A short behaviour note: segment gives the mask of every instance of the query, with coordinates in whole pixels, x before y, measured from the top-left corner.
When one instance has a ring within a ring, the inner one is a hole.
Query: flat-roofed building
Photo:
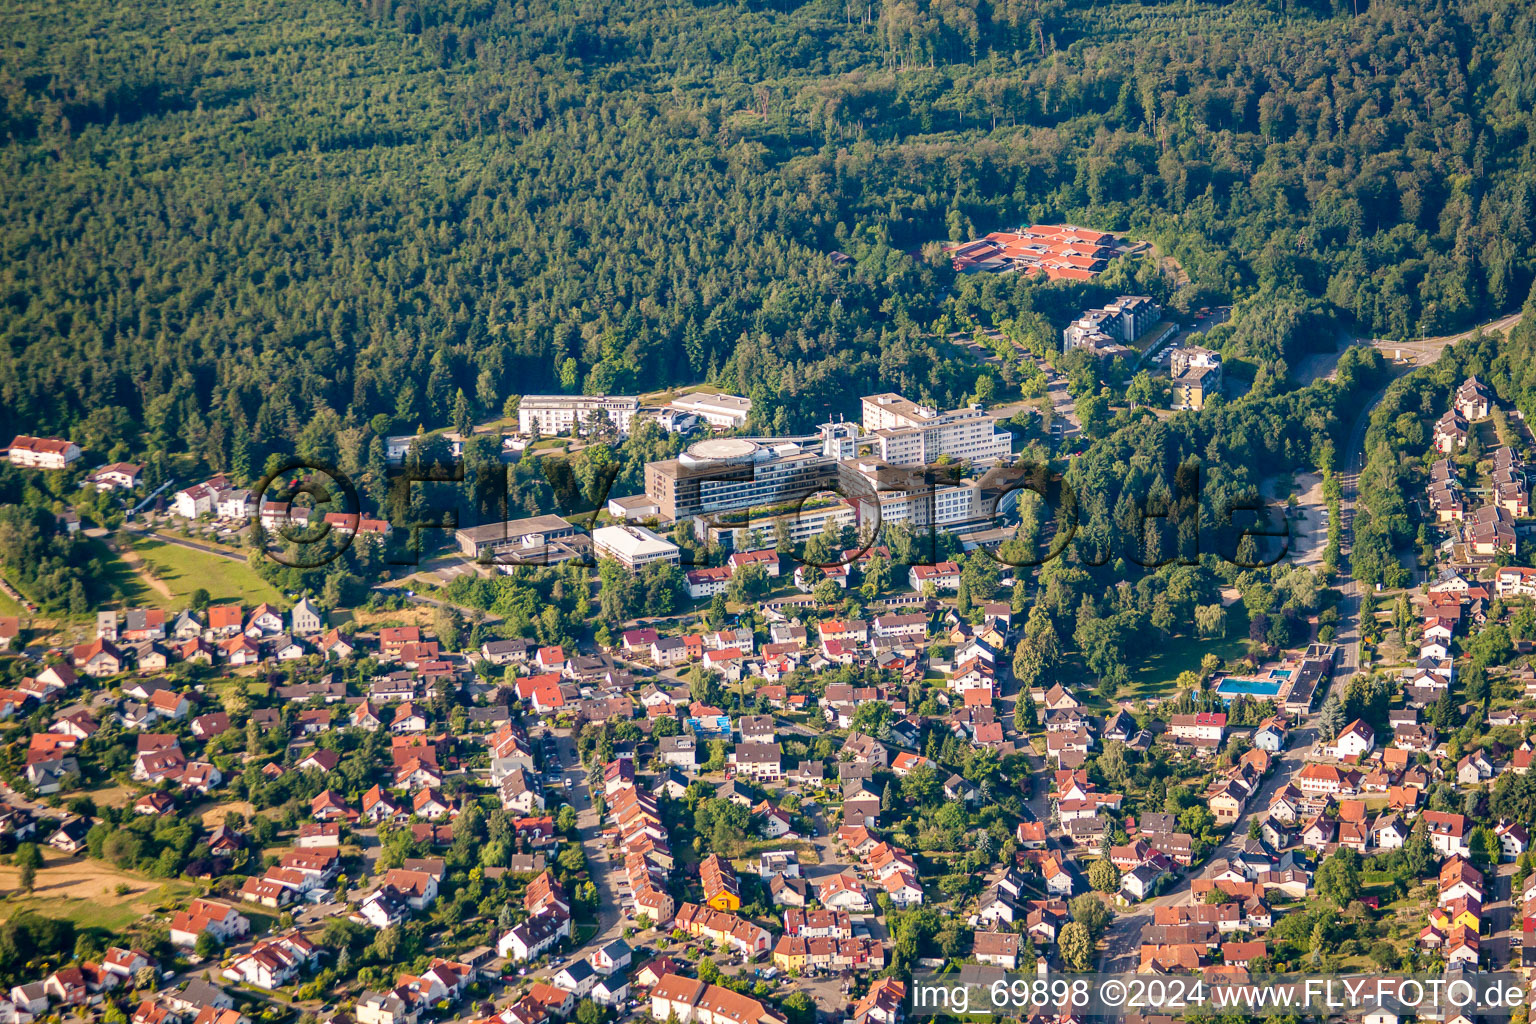
[[[827,531],[829,521],[833,528],[840,529],[846,525],[860,529],[858,514],[852,502],[827,496],[820,497],[800,508],[781,514],[762,516],[741,514],[716,517],[698,535],[707,543],[731,551],[746,549],[766,538],[778,537],[781,524],[785,536],[790,544],[800,543]]]
[[[751,407],[750,399],[728,394],[698,392],[681,396],[668,403],[668,408],[695,415],[715,427],[725,429],[738,429],[745,426]]]
[[[556,515],[542,515],[524,519],[465,528],[456,531],[455,538],[463,554],[472,558],[479,558],[485,555],[531,560],[558,547],[572,547],[567,542],[576,539],[581,531],[569,522]],[[549,561],[560,561],[564,558],[550,558]]]
[[[891,466],[874,459],[847,460],[839,464],[840,491],[856,509],[861,527],[872,532],[877,522],[882,527],[894,524],[951,528],[967,523],[990,524],[996,501],[987,502],[980,479],[966,478],[947,481],[927,473],[920,467]],[[878,502],[878,518],[874,506]]]
[[[647,495],[642,494],[632,496],[609,498],[606,507],[608,514],[617,520],[633,520],[649,518],[660,514],[660,506],[655,500]]]
[[[1201,410],[1209,397],[1219,392],[1223,375],[1220,353],[1197,347],[1178,347],[1170,352],[1170,369],[1174,394],[1174,404],[1176,408]]]
[[[643,527],[634,525],[600,527],[592,533],[592,541],[598,558],[610,558],[619,562],[633,573],[646,565],[658,562],[677,565],[681,556],[678,546]]]
[[[519,404],[519,431],[526,434],[536,431],[546,435],[566,433],[585,427],[595,413],[605,416],[622,435],[628,433],[634,416],[639,408],[639,398],[631,396],[524,395]]]
[[[647,495],[659,505],[661,517],[668,521],[704,514],[761,508],[798,500],[828,488],[836,478],[836,461],[818,451],[808,451],[793,443],[766,444],[739,438],[719,438],[691,444],[678,458],[647,463],[645,471]]]

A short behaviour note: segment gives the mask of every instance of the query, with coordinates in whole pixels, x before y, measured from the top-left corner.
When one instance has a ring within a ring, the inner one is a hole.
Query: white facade
[[[1506,567],[1499,569],[1495,582],[1496,592],[1501,596],[1536,596],[1536,569],[1524,567]]]
[[[12,440],[9,452],[9,460],[13,465],[21,467],[47,469],[63,469],[81,457],[81,449],[73,442],[65,439],[32,437],[27,435],[18,435]]]
[[[599,412],[607,417],[621,434],[629,432],[633,418],[639,407],[639,398],[624,396],[525,395],[521,400],[519,407],[519,431],[526,434],[536,431],[545,435],[562,434],[585,426],[594,411]]]
[[[887,393],[862,398],[862,424],[880,459],[895,465],[917,465],[931,463],[943,456],[980,463],[994,462],[1011,454],[1012,435],[995,429],[996,416],[976,406],[945,412],[923,406],[895,394]]]
[[[255,508],[255,500],[248,489],[229,489],[217,493],[215,509],[219,518],[232,519],[248,519]]]
[[[209,483],[199,483],[176,493],[173,500],[172,509],[175,514],[184,518],[193,519],[213,511],[219,494],[218,488]]]
[[[991,514],[985,507],[979,480],[972,479],[950,486],[921,487],[910,490],[883,489],[879,464],[860,462],[857,470],[867,481],[869,493],[853,493],[850,498],[859,507],[860,521],[871,525],[877,521],[882,526],[901,524],[921,527],[950,525],[979,519]],[[877,498],[879,506],[878,521],[871,506]]]
[[[606,506],[609,515],[620,520],[642,519],[660,514],[660,505],[649,497],[643,494],[629,497],[610,498]]]
[[[685,576],[691,600],[698,600],[712,597],[718,593],[725,593],[728,589],[731,573],[725,566],[688,571]]]
[[[562,913],[549,913],[535,916],[506,932],[499,940],[497,946],[498,955],[517,962],[534,959],[557,944],[561,939],[570,937],[570,918]]]
[[[1131,344],[1162,318],[1162,308],[1148,296],[1119,296],[1117,300],[1100,309],[1087,310],[1063,332],[1064,350],[1076,347],[1102,347],[1106,344]]]
[[[592,533],[594,548],[598,558],[608,557],[619,562],[632,572],[654,562],[662,562],[675,565],[679,562],[680,554],[678,546],[664,539],[652,531],[637,525],[600,527]]]
[[[745,425],[751,409],[751,401],[746,398],[720,393],[694,393],[678,397],[669,403],[669,408],[698,416],[714,427],[725,429],[737,429]]]
[[[1342,758],[1363,756],[1374,748],[1374,733],[1362,723],[1356,722],[1339,735],[1335,743],[1335,757]]]

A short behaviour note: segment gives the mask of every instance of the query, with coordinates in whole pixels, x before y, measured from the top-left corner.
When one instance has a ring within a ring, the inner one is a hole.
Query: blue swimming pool
[[[1229,699],[1239,695],[1247,695],[1261,697],[1272,697],[1279,693],[1284,681],[1276,680],[1243,678],[1232,677],[1224,680],[1217,686],[1216,692],[1221,696]]]

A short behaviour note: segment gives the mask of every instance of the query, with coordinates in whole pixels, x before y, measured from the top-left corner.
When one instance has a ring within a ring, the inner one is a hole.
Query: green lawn
[[[179,539],[190,540],[200,544],[237,554],[244,554],[243,548],[229,543],[223,540],[217,540],[203,534],[194,533],[190,536],[184,538],[178,533],[169,529],[154,530],[154,535],[172,541]]]
[[[193,883],[173,879],[134,896],[119,897],[107,890],[92,898],[52,895],[23,896],[14,892],[7,895],[0,913],[0,920],[6,920],[24,913],[32,913],[38,916],[70,921],[78,927],[97,927],[119,932],[163,908],[169,908],[181,903],[199,891],[199,887]],[[115,876],[121,873],[103,864],[103,873]],[[39,874],[40,882],[45,880],[45,874]]]
[[[1185,670],[1198,671],[1203,656],[1210,652],[1229,664],[1245,654],[1248,620],[1242,604],[1234,604],[1228,611],[1227,636],[1216,640],[1203,640],[1187,635],[1174,635],[1160,643],[1142,657],[1133,660],[1130,673],[1130,684],[1119,696],[1134,699],[1171,695],[1174,691],[1174,680]]]
[[[19,615],[23,614],[25,610],[16,602],[7,595],[0,591],[0,614],[7,615]]]
[[[234,680],[225,680],[207,684],[209,692],[216,696],[228,711],[231,702],[236,695],[236,684]],[[268,683],[247,681],[247,694],[253,698],[263,698],[269,695],[270,687]]]
[[[140,539],[134,543],[134,549],[145,562],[170,589],[181,604],[198,588],[206,589],[214,602],[237,600],[248,606],[263,602],[282,603],[282,596],[277,589],[264,581],[248,565],[212,554],[158,540]]]
[[[102,592],[111,591],[121,594],[125,607],[152,605],[158,607],[167,607],[164,599],[143,581],[125,561],[100,538],[86,538],[79,542],[91,545],[93,556],[98,559],[104,570],[96,588]]]

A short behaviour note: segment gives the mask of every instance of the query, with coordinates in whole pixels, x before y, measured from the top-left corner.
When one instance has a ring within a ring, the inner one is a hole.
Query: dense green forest
[[[286,446],[305,429],[405,429],[448,422],[461,390],[476,415],[498,415],[508,394],[549,389],[634,391],[702,377],[755,396],[758,428],[802,428],[871,389],[895,389],[947,405],[971,395],[978,371],[932,339],[945,312],[1058,318],[1097,294],[1085,286],[968,278],[958,286],[931,242],[1056,217],[1155,240],[1189,275],[1148,284],[1180,309],[1231,296],[1246,303],[1215,341],[1274,370],[1342,325],[1402,337],[1467,323],[1523,301],[1532,280],[1536,16],[1515,0],[1409,3],[1390,0],[1069,3],[1064,0],[619,1],[195,0],[183,5],[65,0],[8,6],[2,92],[0,430],[68,431],[92,449],[191,450],[215,469]],[[840,270],[826,256],[837,248],[856,258]]]

